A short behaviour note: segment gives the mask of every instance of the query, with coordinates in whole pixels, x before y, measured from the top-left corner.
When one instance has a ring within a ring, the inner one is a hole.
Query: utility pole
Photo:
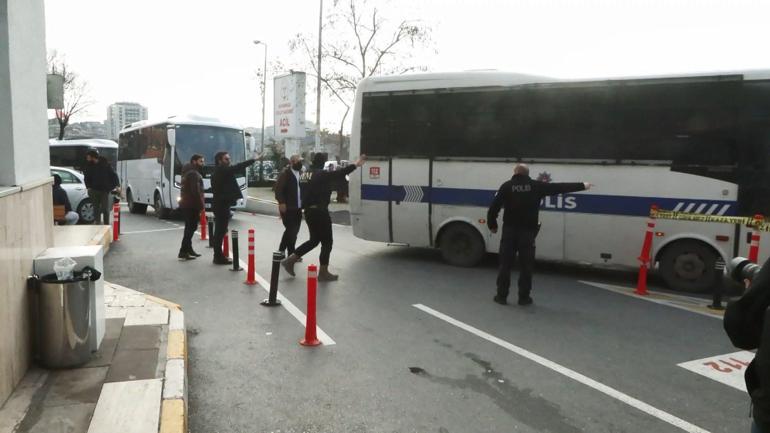
[[[314,152],[316,153],[320,152],[321,148],[320,117],[321,109],[321,87],[322,83],[321,76],[322,48],[322,32],[323,10],[323,0],[320,0],[319,23],[318,47],[317,70],[317,98],[316,121],[315,146]]]

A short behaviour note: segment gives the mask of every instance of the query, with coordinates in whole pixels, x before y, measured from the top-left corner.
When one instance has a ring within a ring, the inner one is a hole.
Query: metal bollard
[[[281,301],[277,299],[278,283],[279,271],[281,262],[284,258],[284,255],[280,252],[274,252],[272,257],[272,264],[270,285],[269,292],[269,298],[261,302],[261,305],[265,306],[270,307],[281,305]]]
[[[725,263],[721,257],[718,257],[715,263],[715,279],[713,289],[713,297],[712,304],[707,306],[709,309],[716,310],[725,310],[725,308],[722,304],[722,287],[725,265]]]
[[[305,337],[300,342],[301,345],[306,346],[317,346],[321,344],[317,337],[316,301],[317,281],[317,268],[314,264],[308,265],[307,294],[307,307],[306,326]]]
[[[208,237],[209,242],[208,247],[210,248],[214,248],[214,219],[212,216],[212,220],[208,220],[209,238]]]
[[[238,240],[239,238],[237,230],[231,230],[232,244],[232,251],[233,261],[232,259],[233,264],[232,271],[240,271],[244,269],[240,267],[239,254]]]

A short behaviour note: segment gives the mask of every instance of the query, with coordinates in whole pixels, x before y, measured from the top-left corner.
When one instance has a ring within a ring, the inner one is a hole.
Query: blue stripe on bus
[[[735,201],[708,200],[681,198],[647,197],[611,195],[584,194],[567,194],[545,198],[541,206],[542,211],[555,210],[565,212],[636,216],[647,216],[651,205],[655,204],[662,209],[673,209],[704,214],[721,214],[727,216],[736,216],[737,206]],[[370,185],[364,184],[361,188],[361,196],[363,200],[416,202],[446,205],[488,207],[497,191],[491,190],[451,188],[416,186],[404,186]]]

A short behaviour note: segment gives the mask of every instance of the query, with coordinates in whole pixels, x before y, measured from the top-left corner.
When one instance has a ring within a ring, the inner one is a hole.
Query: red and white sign
[[[749,364],[754,358],[755,354],[747,351],[738,352],[701,359],[678,364],[680,367],[722,383],[740,390],[746,392],[744,377],[745,371]]]
[[[380,167],[375,167],[377,166],[373,167],[370,167],[369,170],[369,178],[372,179],[379,179],[380,177]]]
[[[306,136],[305,127],[305,72],[292,72],[292,73],[274,78],[274,112],[275,129],[274,133],[276,138],[302,138]]]

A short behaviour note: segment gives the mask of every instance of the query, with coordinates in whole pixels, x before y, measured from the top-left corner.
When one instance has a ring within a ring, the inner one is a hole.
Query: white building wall
[[[47,121],[46,72],[46,60],[44,6],[42,0],[0,0],[0,152],[3,156],[0,160],[0,186],[24,185],[50,177],[49,169]]]

